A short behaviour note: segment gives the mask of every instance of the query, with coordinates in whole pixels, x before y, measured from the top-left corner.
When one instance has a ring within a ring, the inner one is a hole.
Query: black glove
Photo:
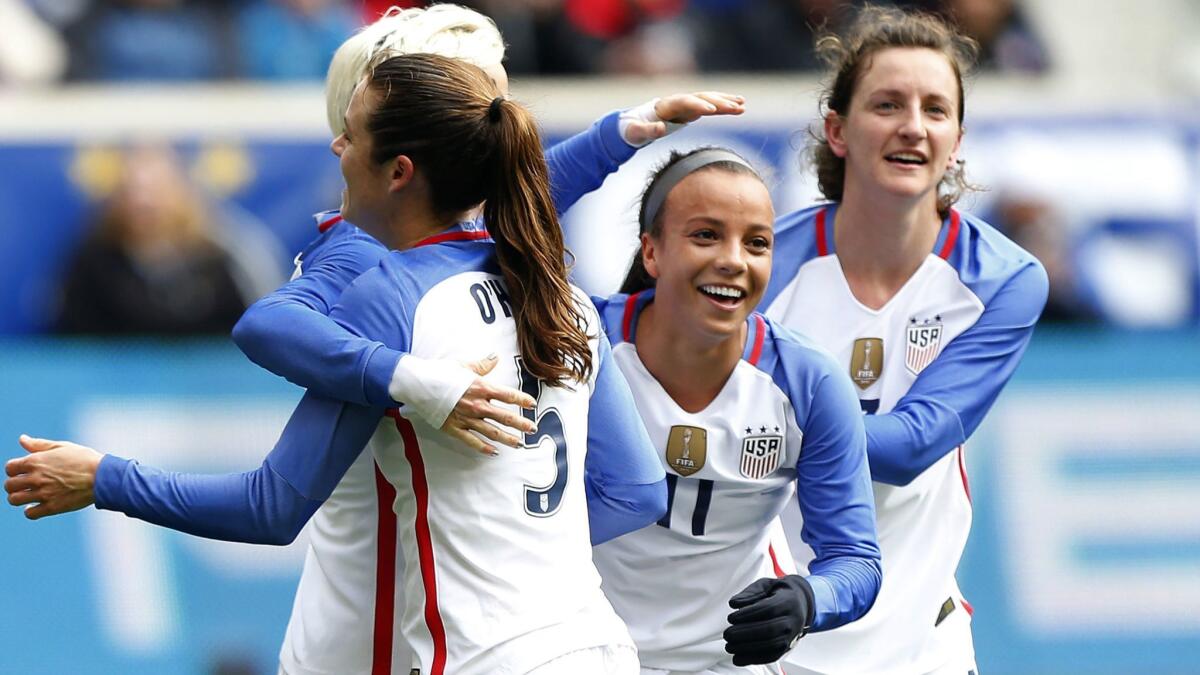
[[[781,578],[764,578],[754,582],[729,600],[730,607],[736,610],[728,616],[730,626],[724,633],[726,651],[733,655],[733,665],[742,666],[777,662],[809,629],[815,614],[815,603],[812,588],[806,579],[797,575],[788,575]]]

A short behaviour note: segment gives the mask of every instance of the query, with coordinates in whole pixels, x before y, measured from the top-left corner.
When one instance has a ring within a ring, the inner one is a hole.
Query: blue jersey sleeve
[[[811,631],[829,630],[860,618],[872,607],[881,585],[881,558],[877,540],[874,503],[867,460],[865,434],[858,399],[848,378],[840,376],[832,359],[814,349],[776,341],[779,352],[776,381],[787,381],[786,389],[804,434],[797,464],[797,497],[803,520],[801,536],[814,553],[807,578],[814,592],[815,612]]]
[[[112,455],[102,458],[95,480],[95,507],[117,511],[148,522],[198,536],[240,542],[283,545],[292,542],[307,521],[328,496],[366,444],[382,416],[383,409],[361,407],[308,394],[300,401],[278,442],[259,468],[245,473],[212,475],[166,472]]]
[[[350,334],[327,316],[341,294],[352,281],[379,262],[387,252],[382,246],[359,235],[329,242],[326,249],[306,267],[301,275],[258,301],[246,311],[233,330],[233,340],[254,363],[301,386],[330,397],[361,405],[395,406],[388,393],[391,376],[402,353],[384,347],[381,343]]]
[[[948,344],[944,350],[917,378],[909,390],[887,414],[867,416],[865,421],[872,476],[877,481],[894,485],[906,485],[950,451],[965,442],[976,429],[1015,370],[1030,339],[1048,294],[1048,281],[1042,265],[1033,263],[1021,268],[989,301],[978,321]]]
[[[589,129],[551,147],[546,154],[553,200],[559,213],[565,212],[584,195],[600,187],[606,177],[634,155],[637,149],[624,142],[619,133],[619,111],[614,111],[594,123]]]
[[[595,387],[590,402],[588,426],[588,447],[585,464],[585,482],[592,544],[596,545],[654,523],[667,511],[665,473],[637,411],[628,385],[613,362],[607,337],[601,334],[598,371]]]

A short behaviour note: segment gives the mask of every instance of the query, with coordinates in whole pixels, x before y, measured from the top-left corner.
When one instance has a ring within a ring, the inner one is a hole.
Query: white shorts
[[[528,671],[527,675],[579,675],[584,673],[599,675],[638,675],[640,669],[636,648],[631,645],[619,644],[584,649],[570,652]]]
[[[744,666],[740,667],[729,664],[718,664],[702,671],[671,671],[659,669],[641,668],[641,675],[783,675],[782,664],[775,664]]]

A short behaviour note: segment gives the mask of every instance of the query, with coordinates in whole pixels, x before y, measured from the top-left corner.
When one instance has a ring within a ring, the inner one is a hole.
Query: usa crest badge
[[[679,425],[671,426],[669,434],[666,452],[666,460],[669,467],[681,476],[689,476],[701,470],[706,462],[707,436],[706,429],[698,427]]]
[[[762,433],[744,437],[740,461],[740,474],[749,479],[756,480],[764,478],[779,468],[783,454],[783,435]]]
[[[938,355],[944,329],[940,314],[934,317],[921,320],[912,317],[906,331],[905,367],[914,375],[919,375]]]
[[[859,388],[865,390],[877,381],[881,374],[883,366],[883,340],[879,338],[860,338],[855,340],[853,347],[850,364],[850,374],[851,378]]]

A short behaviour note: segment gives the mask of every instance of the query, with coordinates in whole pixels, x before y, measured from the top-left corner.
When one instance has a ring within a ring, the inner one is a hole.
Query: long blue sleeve
[[[555,145],[546,152],[552,195],[557,211],[561,214],[573,206],[582,196],[599,188],[607,177],[638,151],[622,139],[619,132],[619,111],[614,111],[594,123],[589,129]]]
[[[387,391],[402,352],[390,349],[377,342],[350,335],[326,316],[350,282],[379,262],[387,250],[348,223],[341,223],[305,255],[303,274],[250,306],[233,330],[233,341],[254,363],[300,386],[322,394],[361,405],[396,406]],[[551,148],[547,153],[552,192],[560,214],[574,204],[581,196],[599,187],[609,173],[614,171],[637,151],[620,138],[618,127],[619,113],[614,112],[599,120],[587,130]]]
[[[258,469],[244,473],[213,475],[168,472],[113,456],[103,457],[97,472],[94,489],[96,508],[121,512],[157,525],[208,538],[251,543],[283,545],[291,542],[332,490],[365,446],[382,415],[382,409],[361,407],[309,394],[300,401],[277,444]]]
[[[887,414],[866,416],[867,445],[873,480],[893,485],[906,485],[953,449],[967,440],[978,426],[1015,370],[1030,339],[1048,294],[1048,282],[1044,269],[1037,263],[1025,266],[1006,283],[988,303],[978,321],[946,346],[944,350],[917,378],[909,390]]]
[[[588,430],[588,450],[585,463],[585,483],[592,545],[596,545],[654,523],[666,512],[667,500],[665,473],[637,411],[628,385],[613,362],[608,338],[602,333],[600,337],[600,356],[596,383],[590,402]]]
[[[870,483],[862,421],[857,399],[847,378],[827,377],[819,385],[810,410],[797,471],[797,494],[803,521],[802,539],[812,548],[815,557],[809,566],[810,580],[817,606],[811,631],[829,630],[859,618],[873,605],[881,584],[882,572],[875,527],[874,499]]]
[[[862,617],[873,605],[882,581],[881,557],[876,530],[874,498],[867,461],[866,442],[858,398],[849,379],[843,375],[833,358],[801,337],[770,323],[776,338],[765,347],[760,364],[786,392],[803,435],[796,470],[797,501],[803,520],[800,537],[814,551],[807,578],[814,594],[815,612],[811,630],[823,632]]]
[[[320,243],[306,254],[302,274],[252,305],[233,328],[233,341],[254,363],[300,386],[330,397],[361,405],[394,406],[387,388],[401,353],[386,348],[379,342],[352,335],[326,316],[350,282],[378,263],[387,252],[384,247],[347,224],[341,224],[349,233],[327,233],[322,236],[341,235]]]

